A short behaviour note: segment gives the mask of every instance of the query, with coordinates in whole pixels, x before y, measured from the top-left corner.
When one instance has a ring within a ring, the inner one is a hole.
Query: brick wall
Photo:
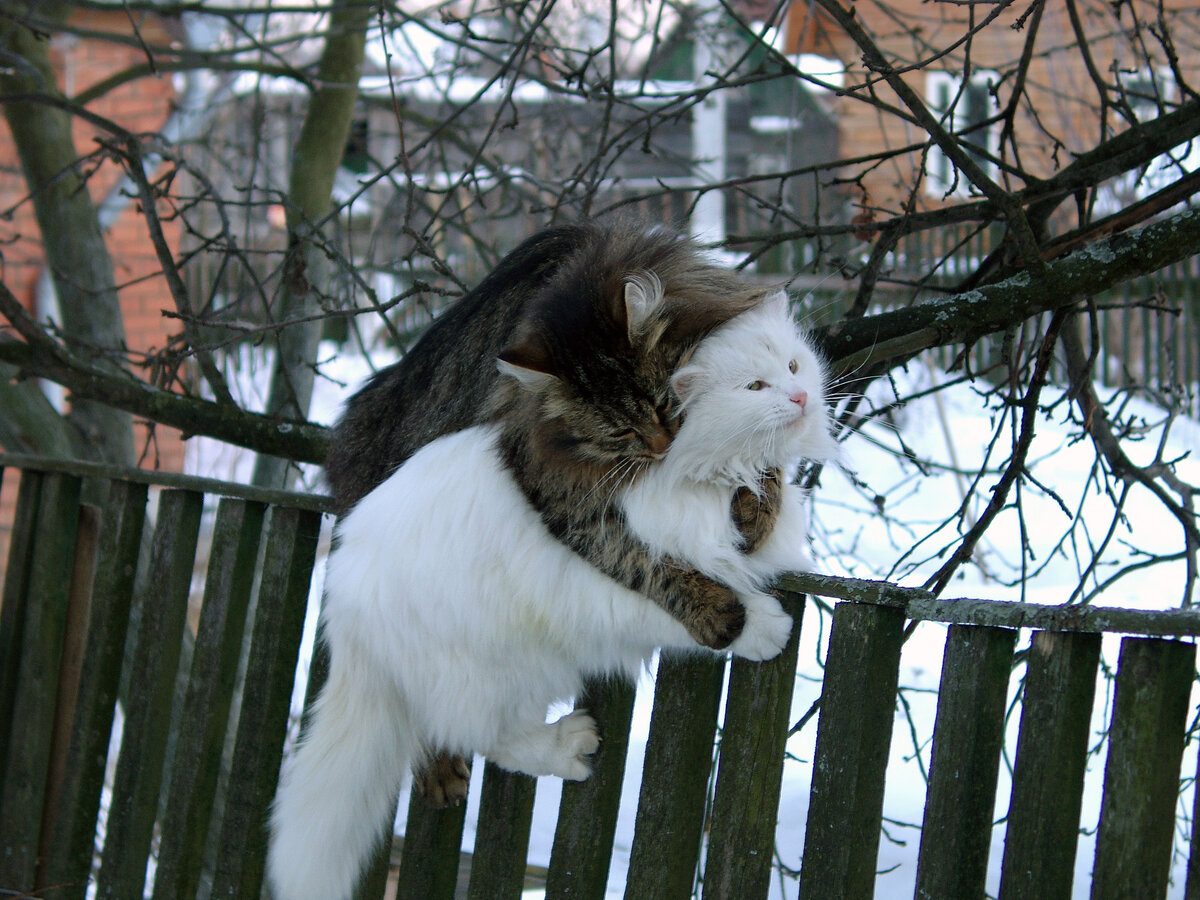
[[[130,359],[137,373],[145,353],[164,347],[179,323],[162,317],[161,309],[174,307],[143,220],[130,201],[106,234],[125,320]],[[0,118],[0,208],[12,214],[0,222],[4,282],[31,311],[35,310],[35,289],[43,268],[42,250],[31,203],[7,125]],[[50,53],[62,92],[69,98],[119,72],[147,61],[137,41],[122,43],[104,39],[58,35],[51,40]],[[176,88],[170,74],[137,78],[93,100],[86,108],[136,133],[157,131],[168,117]],[[92,198],[97,202],[111,191],[122,175],[120,167],[100,154],[97,138],[106,136],[102,129],[76,116],[73,129],[76,152],[81,156]],[[140,424],[137,428],[138,452],[144,452],[142,465],[180,472],[184,449],[178,433],[158,426],[152,441],[148,427]],[[112,33],[126,39],[134,35],[134,26],[125,12],[84,11],[72,16],[71,24],[84,32]],[[148,46],[165,45],[173,39],[158,18],[135,17],[138,38]],[[177,225],[164,221],[168,241],[177,246],[179,237]]]

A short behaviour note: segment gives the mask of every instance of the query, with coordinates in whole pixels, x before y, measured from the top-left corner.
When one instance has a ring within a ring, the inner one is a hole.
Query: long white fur
[[[827,377],[821,362],[790,314],[786,297],[781,291],[758,307],[731,320],[699,344],[689,363],[672,376],[685,418],[664,459],[646,471],[620,498],[629,530],[658,552],[689,563],[705,574],[745,594],[742,601],[775,611],[778,604],[760,591],[784,571],[808,569],[806,498],[801,488],[785,482],[778,519],[767,541],[753,554],[742,553],[740,535],[729,513],[735,490],[742,485],[758,490],[760,474],[767,468],[781,468],[790,477],[799,459],[826,460],[838,457],[825,395]],[[807,400],[802,406],[794,401],[803,393]]]
[[[682,625],[653,602],[618,585],[551,536],[497,458],[494,427],[480,426],[440,438],[418,452],[344,518],[328,566],[322,630],[331,654],[329,678],[302,743],[286,764],[272,814],[268,874],[276,900],[337,900],[349,897],[372,847],[382,833],[403,774],[433,749],[487,756],[505,768],[578,780],[589,776],[588,756],[599,746],[594,721],[578,712],[546,725],[547,706],[578,694],[586,677],[618,674],[634,678],[656,649],[699,650]],[[653,546],[686,559],[741,591],[747,606],[746,628],[730,650],[757,660],[775,656],[787,640],[792,622],[774,598],[759,591],[768,574],[807,564],[803,496],[791,490],[772,537],[734,581],[737,534],[730,523],[730,494],[752,463],[749,446],[731,469],[711,472],[711,489],[675,469],[694,466],[703,454],[708,383],[688,379],[725,366],[727,354],[760,353],[782,321],[777,310],[770,315],[743,314],[745,329],[726,327],[703,342],[680,379],[690,411],[664,462],[642,476],[649,486],[626,493],[623,501],[632,526]],[[808,414],[828,438],[824,409],[815,406],[823,378],[818,368],[809,384]],[[788,441],[776,441],[754,470],[773,464]],[[703,555],[715,547],[721,560],[714,568]],[[688,537],[693,525],[704,535]]]

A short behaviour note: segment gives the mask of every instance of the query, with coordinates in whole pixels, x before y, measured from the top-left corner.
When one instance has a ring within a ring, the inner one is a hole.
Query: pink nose
[[[791,401],[804,409],[807,403],[808,395],[806,391],[801,390],[790,397]]]

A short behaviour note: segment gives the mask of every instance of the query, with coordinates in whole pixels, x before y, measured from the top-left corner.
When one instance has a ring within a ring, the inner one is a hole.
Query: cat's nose
[[[644,439],[647,447],[653,455],[658,456],[666,452],[671,442],[671,435],[664,429],[658,429],[651,433]]]
[[[791,396],[790,400],[804,409],[807,403],[808,395],[806,391],[801,390]]]

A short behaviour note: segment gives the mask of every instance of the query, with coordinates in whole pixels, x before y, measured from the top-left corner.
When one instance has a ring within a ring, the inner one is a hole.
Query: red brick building
[[[58,87],[69,100],[119,73],[130,71],[148,62],[143,46],[169,45],[173,38],[165,22],[156,17],[93,10],[76,12],[70,19],[72,34],[61,33],[50,38],[49,53],[58,77]],[[173,306],[143,218],[139,215],[134,199],[122,200],[120,212],[105,231],[123,312],[131,364],[138,373],[146,353],[166,347],[170,335],[178,331],[178,321],[164,318],[161,311]],[[40,237],[29,193],[7,125],[0,118],[0,208],[7,214],[0,219],[0,249],[3,259],[2,280],[30,312],[41,316],[54,313],[46,305],[48,293]],[[176,87],[170,73],[126,80],[88,101],[87,109],[135,133],[159,131],[171,112]],[[120,167],[105,155],[97,139],[107,136],[95,125],[75,116],[73,129],[75,147],[94,202],[99,203],[111,194],[123,175]],[[177,432],[158,425],[152,437],[145,424],[137,425],[137,448],[144,466],[179,471],[183,462],[183,445]],[[167,241],[178,244],[178,226],[165,219]]]

